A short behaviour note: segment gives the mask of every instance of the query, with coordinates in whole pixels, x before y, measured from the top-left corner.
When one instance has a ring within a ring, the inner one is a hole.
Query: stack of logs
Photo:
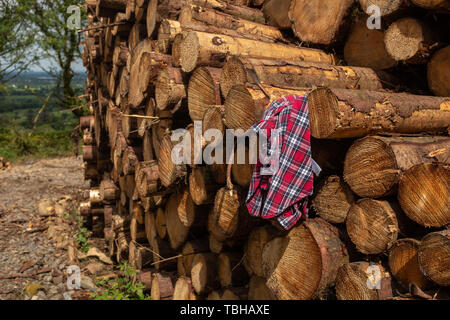
[[[430,299],[442,296],[442,287],[450,286],[450,200],[450,139],[448,135],[450,120],[450,48],[424,23],[408,15],[416,10],[427,12],[438,20],[450,12],[448,1],[313,0],[86,0],[89,26],[85,33],[83,61],[88,73],[87,87],[92,115],[80,119],[84,140],[85,178],[91,180],[92,187],[80,209],[95,233],[104,235],[109,253],[117,262],[127,260],[140,272],[138,277],[150,291],[153,299],[381,299]],[[207,164],[194,157],[194,150],[225,144],[202,134],[207,130],[248,129],[259,120],[269,103],[288,94],[308,95],[312,141],[312,155],[323,171],[315,180],[310,217],[289,231],[282,230],[277,223],[251,217],[244,204],[253,169],[252,164]],[[426,69],[428,61],[428,95],[414,93],[391,71],[419,65]],[[191,164],[174,164],[171,151],[176,147],[175,130],[181,128],[193,133]],[[361,13],[373,2],[382,8],[382,30],[368,30]],[[331,53],[346,38],[342,55]],[[202,131],[197,131],[194,122],[202,124]],[[311,47],[299,46],[300,41]]]

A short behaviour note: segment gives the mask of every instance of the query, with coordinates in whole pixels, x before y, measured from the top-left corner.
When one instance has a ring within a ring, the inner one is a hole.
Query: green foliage
[[[140,282],[136,280],[136,276],[138,272],[133,267],[129,265],[127,261],[123,261],[119,267],[122,272],[122,276],[118,277],[117,279],[103,280],[98,280],[96,284],[98,286],[104,288],[104,289],[100,295],[97,293],[92,294],[91,297],[96,300],[150,300],[152,299],[144,294],[145,286]]]
[[[32,46],[34,39],[34,34],[27,31],[27,23],[23,20],[24,7],[19,4],[15,1],[0,1],[0,83],[1,89],[5,89],[2,84],[10,80],[26,69],[34,60],[34,58],[27,54],[27,50]]]
[[[80,9],[84,8],[84,0],[16,0],[25,9],[23,17],[28,23],[29,31],[36,35],[34,41],[38,49],[35,54],[40,60],[45,59],[51,63],[49,67],[41,63],[40,67],[56,80],[56,87],[54,91],[54,98],[51,102],[59,105],[64,108],[69,108],[77,104],[77,95],[73,88],[72,83],[75,74],[72,69],[72,64],[81,60],[81,55],[80,44],[84,33],[80,33],[67,27],[67,22],[71,14],[66,12],[68,8],[75,5],[80,7]],[[82,24],[86,24],[86,13],[84,9],[80,11]]]
[[[80,247],[83,253],[84,252],[88,252],[91,247],[92,246],[88,243],[89,233],[89,232],[87,228],[81,227],[76,230],[76,240]]]

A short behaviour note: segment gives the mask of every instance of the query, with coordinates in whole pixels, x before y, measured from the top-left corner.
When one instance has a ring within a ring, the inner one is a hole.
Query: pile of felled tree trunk
[[[450,282],[450,165],[450,47],[448,43],[448,19],[450,11],[449,1],[399,0],[189,0],[86,0],[89,26],[84,32],[85,37],[83,61],[88,73],[87,87],[92,115],[80,119],[84,140],[85,178],[91,180],[92,187],[80,209],[93,231],[105,237],[110,256],[118,262],[127,260],[140,272],[138,276],[150,291],[153,299],[378,299],[432,299],[444,297]],[[253,170],[252,164],[207,164],[193,156],[190,164],[175,164],[171,155],[177,143],[172,136],[176,129],[185,129],[193,134],[192,155],[214,143],[203,133],[207,130],[248,129],[259,120],[270,103],[289,94],[308,94],[313,158],[323,170],[315,180],[309,218],[286,232],[275,222],[250,217],[245,202]],[[381,29],[369,29],[365,12],[372,3],[381,9]],[[197,132],[193,121],[202,123],[202,131]]]

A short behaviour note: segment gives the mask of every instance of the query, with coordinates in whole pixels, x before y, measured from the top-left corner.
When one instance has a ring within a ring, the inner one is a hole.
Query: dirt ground
[[[65,277],[67,266],[67,243],[57,243],[47,235],[49,226],[60,222],[61,217],[39,215],[38,204],[43,199],[50,199],[54,201],[65,199],[75,204],[79,201],[82,191],[89,188],[89,183],[84,180],[81,158],[72,157],[62,158],[38,160],[21,163],[13,163],[11,168],[0,170],[0,300],[21,299],[41,300],[46,299],[54,300],[67,298]]]

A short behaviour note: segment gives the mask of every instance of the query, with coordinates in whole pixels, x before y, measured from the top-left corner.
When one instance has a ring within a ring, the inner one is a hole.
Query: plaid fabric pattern
[[[290,95],[272,103],[265,112],[262,120],[250,129],[266,135],[268,143],[267,150],[271,150],[271,134],[274,129],[279,129],[279,140],[280,150],[278,167],[272,175],[264,175],[264,170],[274,164],[275,158],[267,164],[264,158],[259,157],[255,166],[246,202],[250,215],[268,219],[277,218],[278,222],[287,230],[291,228],[302,218],[306,218],[308,213],[307,204],[307,197],[313,193],[313,175],[310,142],[309,115],[306,95],[302,96]],[[267,153],[269,158],[274,154],[267,151],[262,153]]]

